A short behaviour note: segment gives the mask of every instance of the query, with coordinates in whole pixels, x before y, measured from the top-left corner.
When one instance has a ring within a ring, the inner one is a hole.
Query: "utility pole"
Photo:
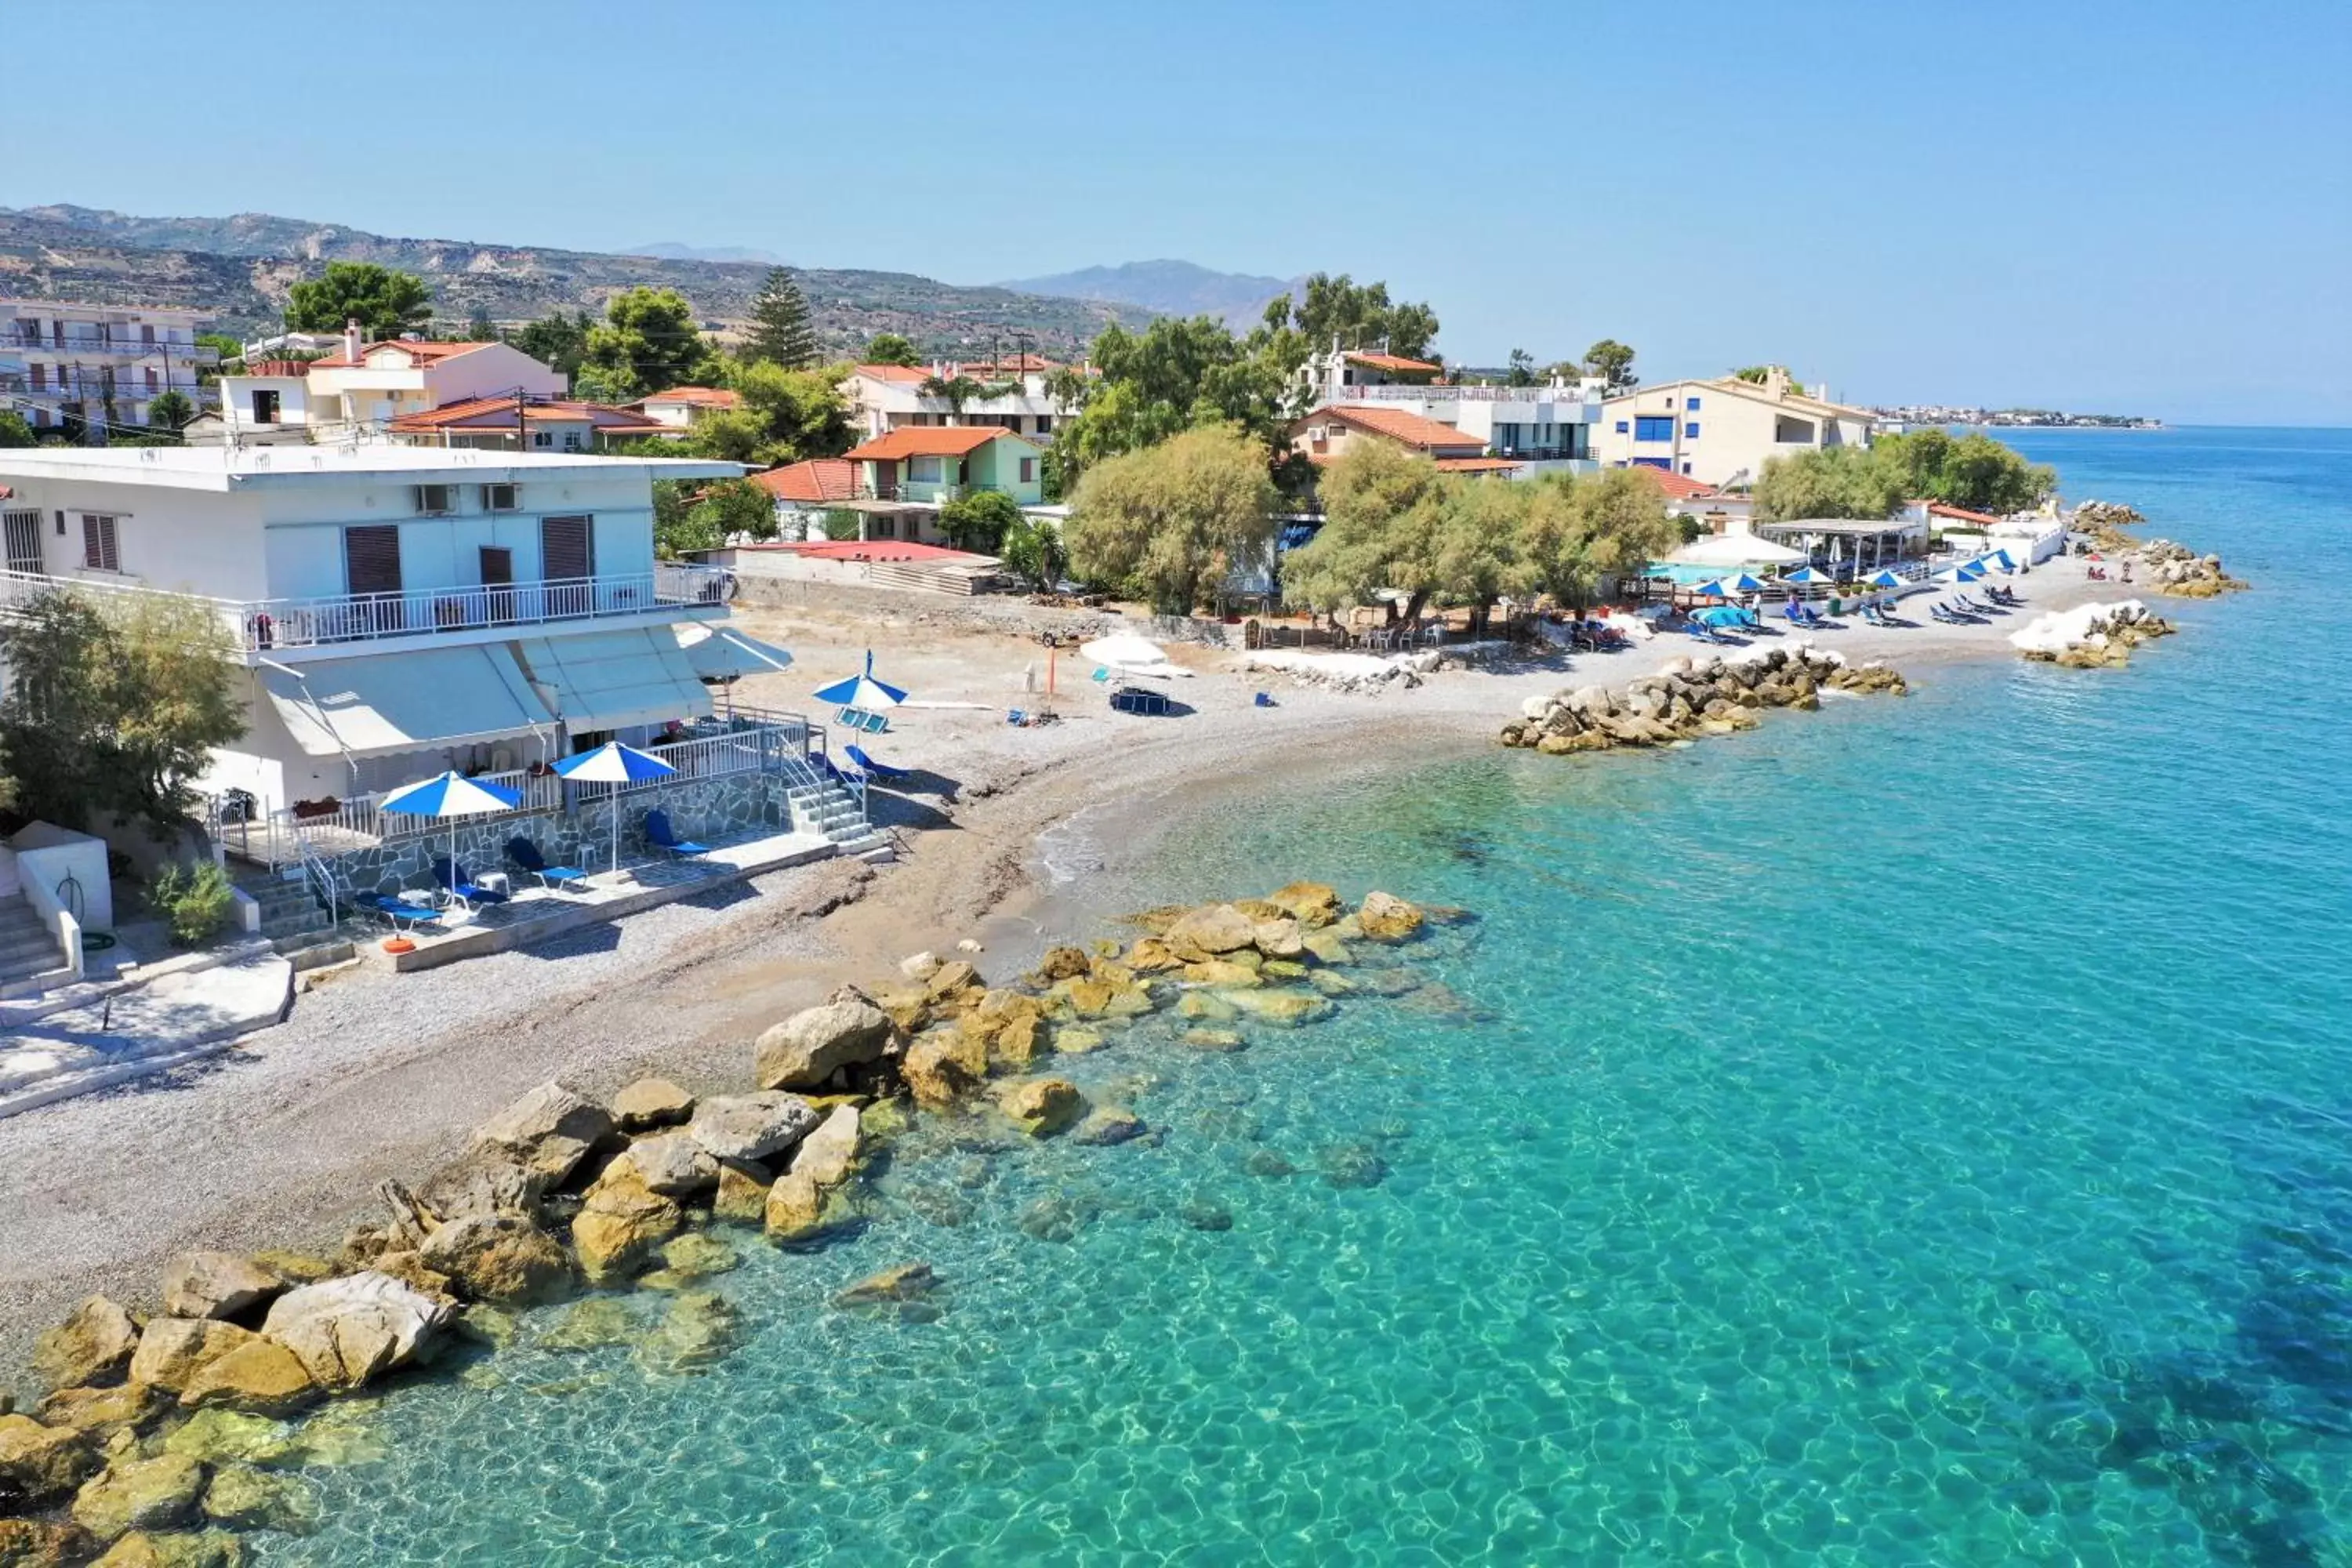
[[[520,453],[528,450],[527,427],[527,405],[524,387],[519,384],[515,390],[515,397],[517,419],[517,452]]]

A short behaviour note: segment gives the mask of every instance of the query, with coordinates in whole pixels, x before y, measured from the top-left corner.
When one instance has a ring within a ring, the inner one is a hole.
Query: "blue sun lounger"
[[[887,780],[901,779],[910,776],[910,770],[882,763],[872,758],[858,746],[853,743],[845,747],[845,755],[859,769],[877,779]]]
[[[362,896],[358,900],[361,906],[392,924],[396,932],[406,932],[428,927],[437,927],[441,922],[441,911],[413,903],[379,892]]]
[[[436,883],[454,900],[470,909],[476,903],[497,904],[509,901],[510,895],[505,891],[476,884],[461,863],[453,863],[446,857],[436,857],[432,864]]]
[[[549,866],[533,840],[521,835],[509,839],[506,848],[507,857],[520,869],[537,878],[542,888],[586,891],[588,887],[587,875],[583,869],[568,866]]]
[[[690,840],[680,839],[676,837],[666,811],[656,808],[646,812],[644,821],[645,838],[650,846],[665,850],[677,858],[689,858],[706,855],[711,852],[710,847]]]

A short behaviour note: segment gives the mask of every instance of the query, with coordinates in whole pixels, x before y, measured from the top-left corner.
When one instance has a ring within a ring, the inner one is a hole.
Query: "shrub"
[[[198,947],[216,935],[226,926],[234,900],[230,881],[221,866],[208,860],[191,866],[173,862],[158,869],[146,895],[152,910],[166,921],[173,942],[179,947]]]

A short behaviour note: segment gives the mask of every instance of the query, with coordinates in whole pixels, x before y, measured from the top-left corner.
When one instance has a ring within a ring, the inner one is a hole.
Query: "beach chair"
[[[871,757],[855,743],[845,747],[845,755],[859,769],[873,778],[888,781],[910,777],[912,771],[880,763]]]
[[[644,819],[644,833],[646,843],[651,847],[667,851],[673,858],[693,858],[709,854],[710,847],[693,841],[677,838],[665,810],[655,808],[647,812]]]
[[[1026,716],[1024,710],[1018,709],[1008,709],[1006,721],[1009,725],[1021,726],[1026,724]]]
[[[1808,624],[1808,614],[1803,604],[1794,599],[1786,602],[1783,612],[1785,618],[1793,623],[1800,625]]]
[[[887,717],[882,713],[845,706],[836,715],[836,721],[844,727],[858,732],[878,734],[888,730]]]
[[[506,891],[476,883],[462,863],[454,863],[446,857],[436,857],[433,862],[433,870],[436,885],[446,893],[453,901],[470,910],[477,903],[498,904],[509,901],[510,895]]]
[[[587,891],[587,875],[583,869],[568,866],[549,866],[533,840],[524,836],[516,836],[508,841],[506,851],[509,860],[520,870],[537,878],[542,889]]]
[[[355,901],[360,908],[387,921],[398,934],[430,927],[438,927],[442,919],[440,911],[378,892],[360,896]]]
[[[1695,639],[1712,643],[1722,640],[1710,624],[1693,616],[1687,621],[1685,630]]]

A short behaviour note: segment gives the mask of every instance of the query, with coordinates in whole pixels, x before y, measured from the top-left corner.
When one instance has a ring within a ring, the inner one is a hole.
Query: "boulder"
[[[654,1330],[637,1342],[636,1359],[646,1370],[677,1376],[698,1373],[719,1362],[740,1344],[743,1336],[740,1311],[723,1297],[712,1291],[683,1291],[676,1296]]]
[[[899,1068],[905,1081],[919,1105],[931,1110],[946,1109],[980,1086],[987,1075],[988,1060],[984,1044],[953,1028],[935,1031],[919,1037],[908,1049]]]
[[[468,1216],[439,1227],[421,1250],[424,1262],[449,1278],[466,1298],[478,1301],[523,1304],[547,1300],[564,1295],[575,1279],[571,1261],[561,1244],[525,1219],[507,1215]]]
[[[1422,912],[1409,902],[1377,889],[1368,895],[1357,912],[1357,919],[1365,937],[1374,941],[1392,942],[1410,937],[1419,930],[1423,922]]]
[[[634,1173],[649,1190],[670,1198],[685,1198],[713,1190],[718,1183],[718,1161],[687,1132],[674,1131],[638,1141],[623,1152],[604,1173],[608,1177],[615,1167]]]
[[[762,1220],[768,1189],[773,1179],[767,1167],[753,1162],[724,1161],[719,1163],[719,1184],[713,1205],[714,1216],[722,1220],[756,1224]]]
[[[215,1521],[242,1530],[271,1530],[291,1534],[305,1534],[315,1529],[320,1518],[318,1500],[310,1483],[299,1476],[260,1469],[249,1465],[232,1463],[222,1467],[212,1475],[201,1503],[204,1515]]]
[[[1057,1053],[1077,1055],[1087,1054],[1103,1048],[1106,1042],[1102,1033],[1093,1028],[1074,1025],[1055,1027],[1052,1038],[1053,1047]]]
[[[563,1354],[606,1348],[631,1342],[643,1331],[637,1315],[625,1300],[612,1296],[595,1296],[574,1304],[537,1341],[538,1348]]]
[[[588,1279],[598,1282],[625,1277],[636,1271],[685,1224],[684,1211],[674,1201],[652,1191],[633,1171],[623,1168],[598,1181],[587,1193],[582,1209],[572,1221],[572,1241]]]
[[[1334,1005],[1318,991],[1284,988],[1236,991],[1226,998],[1240,1013],[1253,1021],[1287,1027],[1321,1021],[1333,1014]]]
[[[941,960],[933,952],[927,950],[908,955],[901,960],[898,966],[900,973],[907,979],[919,984],[927,982],[941,967]]]
[[[846,986],[823,1005],[803,1010],[761,1033],[755,1045],[754,1078],[762,1089],[814,1089],[826,1085],[842,1068],[878,1061],[890,1047],[895,1030],[890,1017],[863,993]]]
[[[252,1254],[252,1262],[274,1274],[289,1286],[310,1283],[338,1273],[337,1266],[325,1258],[287,1249],[265,1249]]]
[[[1007,1019],[989,1037],[986,1049],[992,1071],[1026,1069],[1047,1047],[1047,1031],[1040,1015],[1025,1012]]]
[[[75,1522],[96,1538],[109,1542],[131,1531],[166,1529],[194,1518],[205,1488],[206,1471],[202,1464],[184,1456],[166,1454],[158,1458],[121,1461],[85,1483],[76,1494],[71,1510]]]
[[[37,1342],[32,1361],[35,1373],[54,1389],[120,1380],[128,1367],[140,1337],[140,1330],[125,1310],[103,1295],[92,1295],[78,1304],[60,1325],[43,1333]]]
[[[620,1130],[635,1133],[660,1127],[682,1125],[692,1116],[695,1098],[668,1079],[649,1076],[631,1082],[614,1097],[611,1114]]]
[[[367,1271],[299,1288],[274,1302],[265,1321],[266,1331],[284,1342],[320,1383],[331,1389],[350,1388],[430,1352],[454,1318],[454,1309],[380,1271]]]
[[[1125,966],[1132,973],[1148,974],[1181,968],[1183,963],[1160,937],[1144,937],[1137,940],[1127,951],[1124,956]]]
[[[817,1124],[817,1113],[803,1099],[777,1090],[707,1099],[697,1107],[687,1133],[716,1160],[767,1162],[789,1150]]]
[[[557,1082],[549,1081],[530,1091],[475,1131],[474,1143],[500,1151],[551,1187],[561,1184],[594,1146],[614,1135],[612,1118],[602,1109]]]
[[[24,1415],[0,1415],[0,1507],[17,1500],[36,1504],[72,1490],[99,1466],[96,1446],[89,1434],[47,1425]]]
[[[742,1261],[735,1247],[723,1239],[698,1230],[677,1237],[664,1246],[660,1254],[664,1270],[689,1281],[734,1270]]]
[[[1005,1085],[997,1097],[1003,1112],[1031,1136],[1048,1136],[1067,1128],[1082,1115],[1087,1104],[1076,1085],[1064,1079],[1049,1077],[1019,1080]]]
[[[55,1521],[0,1518],[0,1564],[7,1568],[64,1568],[87,1559],[86,1538],[72,1525]]]
[[[61,1390],[42,1400],[35,1414],[44,1425],[89,1433],[102,1439],[115,1431],[140,1426],[155,1409],[160,1391],[141,1384],[125,1384],[103,1387],[88,1387]]]
[[[1256,922],[1254,932],[1254,942],[1257,952],[1267,959],[1293,959],[1306,953],[1299,923],[1295,918],[1286,917]]]
[[[1169,948],[1180,954],[1195,953],[1214,956],[1255,946],[1255,923],[1230,903],[1205,906],[1186,912],[1169,927],[1162,938]]]
[[[209,1363],[193,1376],[180,1396],[183,1405],[192,1408],[218,1406],[270,1415],[289,1415],[316,1401],[323,1392],[324,1378],[314,1376],[308,1362],[289,1344],[273,1336],[261,1333]],[[356,1386],[362,1377],[335,1386]]]
[[[1091,967],[1091,961],[1084,949],[1066,945],[1051,948],[1045,952],[1036,972],[1040,980],[1045,983],[1080,977],[1088,973]]]
[[[225,1530],[209,1529],[191,1533],[135,1531],[121,1538],[91,1568],[240,1568],[245,1560],[241,1544],[234,1534]]]
[[[450,1276],[430,1267],[416,1249],[389,1249],[379,1254],[372,1264],[373,1270],[389,1277],[428,1298],[448,1300],[454,1304],[454,1282]]]
[[[945,963],[923,984],[926,999],[934,1003],[945,1001],[971,987],[982,984],[977,970],[969,961],[960,959]]]
[[[879,1305],[914,1300],[929,1296],[942,1282],[927,1263],[912,1262],[889,1268],[865,1278],[838,1293],[834,1299],[835,1306],[849,1308]]]
[[[1178,1037],[1178,1043],[1194,1049],[1221,1053],[1234,1053],[1246,1049],[1246,1044],[1238,1033],[1230,1029],[1209,1027],[1194,1027],[1183,1031]]]
[[[1334,923],[1344,914],[1344,907],[1335,889],[1326,884],[1302,881],[1287,885],[1268,895],[1266,900],[1297,921],[1303,928],[1317,929]]]
[[[466,1217],[509,1214],[538,1224],[545,1217],[542,1200],[552,1182],[500,1150],[482,1146],[436,1170],[416,1194],[404,1194],[393,1183],[379,1189],[395,1215],[395,1226],[404,1238],[399,1245],[414,1251],[435,1226]]]
[[[1118,1107],[1103,1107],[1091,1111],[1078,1125],[1073,1135],[1074,1142],[1090,1146],[1113,1146],[1142,1137],[1148,1130],[1141,1119],[1129,1110]]]
[[[793,1152],[788,1165],[769,1191],[763,1217],[766,1233],[772,1241],[791,1242],[808,1239],[824,1229],[825,1196],[846,1181],[852,1173],[860,1149],[859,1115],[855,1106],[838,1106]]]
[[[1258,967],[1225,959],[1213,959],[1189,965],[1183,972],[1183,979],[1190,984],[1232,990],[1252,987],[1261,984]],[[1253,951],[1250,956],[1255,959],[1258,956]]]
[[[296,1461],[301,1451],[301,1442],[293,1425],[269,1417],[215,1406],[196,1411],[163,1439],[163,1452],[182,1455],[209,1465],[231,1463],[282,1465]]]
[[[230,1319],[282,1293],[287,1285],[278,1275],[237,1255],[217,1251],[195,1251],[176,1257],[165,1270],[163,1309],[167,1315],[180,1318]]]
[[[148,1323],[130,1364],[131,1380],[178,1394],[207,1365],[257,1337],[250,1330],[210,1320],[157,1318]]]

